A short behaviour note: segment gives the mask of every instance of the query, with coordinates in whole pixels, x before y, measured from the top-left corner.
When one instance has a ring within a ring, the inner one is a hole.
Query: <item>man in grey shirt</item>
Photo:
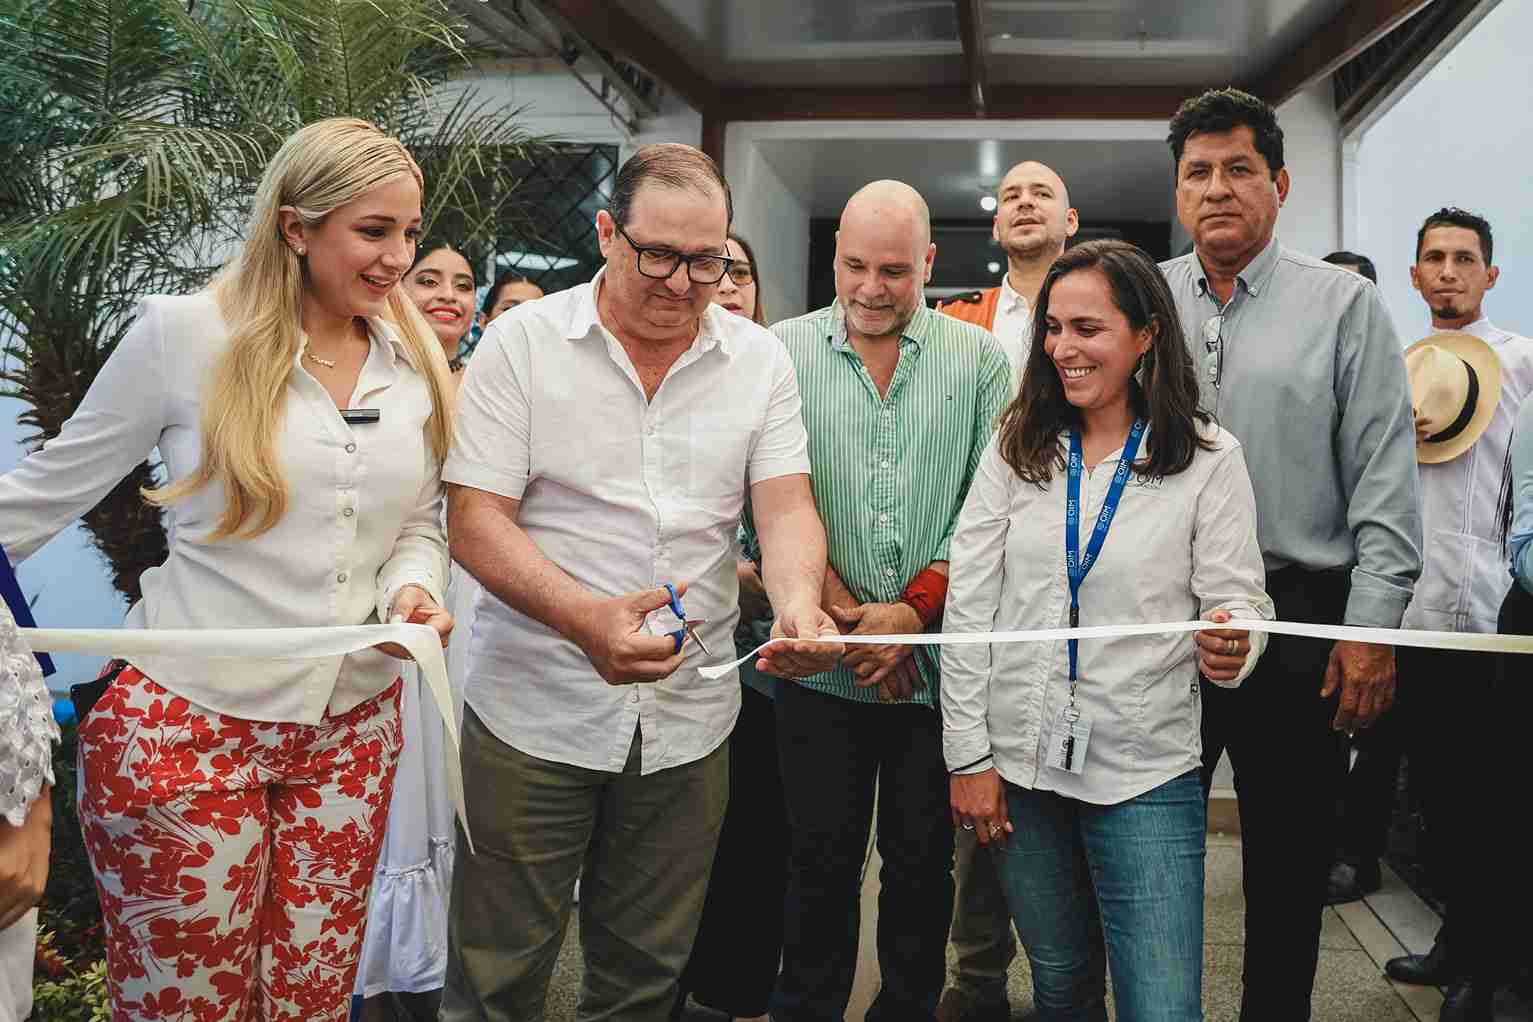
[[[1171,122],[1169,140],[1176,165],[1178,218],[1194,241],[1194,252],[1163,264],[1190,345],[1202,368],[1202,401],[1244,445],[1257,502],[1258,536],[1267,569],[1267,587],[1283,620],[1398,628],[1423,562],[1412,408],[1400,344],[1376,288],[1363,277],[1287,249],[1274,239],[1275,220],[1289,189],[1281,129],[1271,106],[1245,93],[1226,88],[1184,102]],[[1332,842],[1331,807],[1343,775],[1340,735],[1368,727],[1391,706],[1396,681],[1393,646],[1274,637],[1264,658],[1242,687],[1232,690],[1202,685],[1204,790],[1223,751],[1232,758],[1241,819],[1247,935],[1241,1020],[1308,1020]]]

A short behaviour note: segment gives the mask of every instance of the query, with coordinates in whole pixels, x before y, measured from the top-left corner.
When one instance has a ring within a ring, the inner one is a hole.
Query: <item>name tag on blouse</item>
[[[1070,706],[1059,711],[1048,743],[1046,766],[1080,776],[1083,772],[1087,755],[1091,730],[1091,721]]]
[[[345,423],[349,425],[374,424],[381,420],[381,410],[376,408],[356,408],[354,409],[342,409],[340,413]]]

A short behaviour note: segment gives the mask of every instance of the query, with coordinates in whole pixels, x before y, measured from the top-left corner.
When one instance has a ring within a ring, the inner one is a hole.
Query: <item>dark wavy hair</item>
[[[1147,419],[1150,426],[1146,450],[1134,467],[1140,478],[1157,479],[1186,470],[1198,450],[1214,446],[1199,432],[1213,418],[1199,406],[1198,379],[1169,287],[1153,259],[1137,246],[1113,239],[1083,243],[1069,249],[1053,263],[1043,283],[1034,312],[1033,338],[1020,390],[1001,417],[998,442],[1001,455],[1022,480],[1044,487],[1066,463],[1059,439],[1066,430],[1081,426],[1081,414],[1066,398],[1063,385],[1046,347],[1050,298],[1054,285],[1068,273],[1095,272],[1106,278],[1113,302],[1135,331],[1150,329],[1153,340],[1129,382],[1130,402],[1137,416]]]

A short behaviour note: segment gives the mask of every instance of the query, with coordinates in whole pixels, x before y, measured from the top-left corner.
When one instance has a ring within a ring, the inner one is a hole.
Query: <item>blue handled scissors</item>
[[[711,652],[696,631],[697,628],[706,623],[706,619],[688,619],[675,586],[668,582],[663,585],[669,595],[669,608],[678,620],[684,624],[682,628],[668,633],[675,641],[674,653],[679,653],[689,635],[696,641],[704,653],[711,656]]]

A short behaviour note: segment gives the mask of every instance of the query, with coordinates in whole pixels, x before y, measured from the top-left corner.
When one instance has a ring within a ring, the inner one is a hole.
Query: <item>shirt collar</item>
[[[838,297],[830,308],[830,323],[827,337],[833,349],[839,351],[850,350],[844,309]],[[931,316],[936,315],[925,304],[924,300],[901,334],[901,340],[908,339],[919,347],[924,344]]]
[[[1009,309],[1014,309],[1020,306],[1025,312],[1029,307],[1028,300],[1013,289],[1009,282],[1009,274],[1005,274],[1002,279],[1000,287],[1000,303]]]
[[[383,352],[388,364],[392,366],[397,361],[409,362],[409,357],[407,347],[395,326],[378,316],[367,319],[370,336],[381,342],[378,346]],[[431,334],[430,339],[435,342],[435,335]]]
[[[574,302],[565,337],[572,340],[603,336],[609,332],[600,321],[597,298],[606,272],[603,266],[587,284],[582,286]],[[716,348],[727,357],[735,353],[735,342],[728,319],[739,317],[710,302],[699,322],[699,330],[693,346],[700,354]]]
[[[1236,275],[1239,283],[1252,297],[1258,297],[1269,281],[1278,261],[1281,247],[1275,234],[1267,245],[1249,264]],[[1200,295],[1211,294],[1206,272],[1199,256],[1194,252],[1197,268],[1197,284]]]
[[[1461,328],[1465,332],[1493,344],[1502,342],[1505,338],[1505,333],[1491,323],[1487,316],[1482,315],[1479,319]]]

